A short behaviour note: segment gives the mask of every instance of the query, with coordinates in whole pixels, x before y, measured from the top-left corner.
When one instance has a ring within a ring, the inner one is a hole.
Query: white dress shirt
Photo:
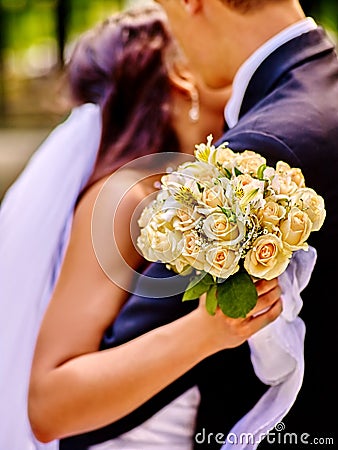
[[[230,129],[237,124],[241,107],[245,93],[251,79],[255,72],[265,59],[277,49],[287,42],[301,35],[317,28],[317,25],[312,18],[305,18],[286,28],[269,40],[254,52],[242,65],[239,69],[234,79],[232,95],[225,109],[225,119]]]

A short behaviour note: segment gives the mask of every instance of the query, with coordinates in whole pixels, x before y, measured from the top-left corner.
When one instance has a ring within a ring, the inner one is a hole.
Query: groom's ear
[[[186,11],[190,14],[193,14],[197,12],[201,9],[202,5],[202,4],[201,0],[181,0],[181,2]]]

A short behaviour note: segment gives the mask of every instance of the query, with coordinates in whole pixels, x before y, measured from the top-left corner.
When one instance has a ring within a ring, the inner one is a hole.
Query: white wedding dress
[[[89,447],[89,450],[193,450],[193,445],[194,433],[196,414],[200,399],[200,394],[197,387],[193,387],[184,393],[142,424],[128,432],[112,440]]]
[[[100,111],[96,105],[87,104],[75,109],[67,120],[56,128],[34,155],[19,178],[6,194],[0,209],[0,413],[1,420],[0,435],[0,450],[57,450],[58,441],[47,444],[37,442],[30,429],[27,412],[27,396],[30,368],[37,334],[41,320],[55,284],[68,240],[75,202],[80,191],[88,179],[93,167],[99,143],[101,130]],[[249,340],[252,362],[257,375],[262,381],[271,386],[256,405],[231,430],[231,441],[225,443],[222,449],[255,449],[261,435],[272,429],[287,413],[294,403],[302,383],[304,370],[303,351],[305,327],[298,315],[302,305],[300,293],[308,283],[316,258],[316,251],[310,247],[308,252],[300,251],[295,254],[287,270],[279,279],[283,288],[284,309],[281,316]],[[199,401],[197,388],[192,388],[139,427],[111,441],[95,446],[91,450],[123,449],[134,450],[190,450],[196,409]],[[239,436],[243,433],[249,433],[255,438],[252,443],[245,444],[246,440],[234,444],[234,435]],[[224,404],[225,414],[229,405]]]

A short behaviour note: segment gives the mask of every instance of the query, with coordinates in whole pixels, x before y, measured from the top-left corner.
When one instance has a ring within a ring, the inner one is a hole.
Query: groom
[[[299,397],[284,421],[286,427],[285,432],[310,435],[309,439],[334,437],[336,430],[336,416],[330,411],[335,411],[336,371],[333,366],[337,359],[338,251],[338,208],[338,62],[334,47],[323,30],[312,19],[306,18],[297,0],[158,0],[167,14],[173,31],[186,54],[192,67],[198,72],[209,86],[217,88],[233,82],[233,94],[225,110],[227,129],[221,141],[228,141],[230,148],[239,151],[250,149],[263,154],[270,165],[282,160],[302,169],[307,187],[311,187],[324,197],[327,215],[323,228],[319,233],[312,233],[309,243],[317,249],[318,255],[317,263],[309,285],[302,293],[303,305],[301,315],[306,325],[305,352],[305,378]]]

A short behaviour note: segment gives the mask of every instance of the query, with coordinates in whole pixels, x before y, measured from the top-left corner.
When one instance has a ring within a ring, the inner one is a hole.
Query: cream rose
[[[305,181],[301,169],[297,168],[292,168],[286,163],[280,160],[276,165],[276,177],[278,181],[279,192],[278,193],[286,195],[290,195],[294,193],[297,189],[305,187]]]
[[[229,246],[235,245],[242,239],[243,235],[237,223],[232,223],[224,213],[213,213],[208,216],[204,221],[202,229],[205,234],[208,238],[212,240],[223,241]]]
[[[187,275],[192,272],[192,268],[184,257],[181,255],[176,259],[172,261],[168,264],[167,265],[168,268],[173,270],[177,273],[185,275]]]
[[[300,249],[306,249],[307,247],[306,241],[308,238],[312,230],[312,223],[308,215],[303,211],[296,207],[292,207],[285,220],[280,223],[280,230],[282,234],[282,239],[285,247],[293,251]]]
[[[190,210],[185,211],[181,209],[177,209],[176,211],[176,215],[173,220],[172,222],[174,229],[178,230],[183,232],[191,229],[196,227],[196,226],[200,221],[202,216],[195,211],[188,211]]]
[[[251,276],[268,280],[270,280],[278,276],[285,271],[292,253],[284,249],[281,239],[273,234],[269,233],[259,237],[254,241],[252,249],[249,250],[245,257],[244,266],[247,271]]]
[[[231,171],[233,167],[236,155],[232,150],[226,147],[220,147],[218,148],[217,148],[212,156],[213,163],[219,164],[224,167]]]
[[[286,209],[281,205],[275,202],[270,200],[260,209],[258,213],[258,217],[262,226],[263,227],[269,230],[278,225],[281,220],[285,217],[286,213]]]
[[[306,212],[310,219],[312,223],[312,231],[318,231],[322,226],[324,222],[326,215],[325,205],[323,197],[319,196],[313,189],[305,188],[301,189],[292,196],[292,200],[297,207],[302,210]]]
[[[290,178],[291,182],[295,184],[298,188],[304,188],[305,186],[305,180],[302,172],[300,168],[296,168],[292,167],[291,169],[290,165],[285,162],[281,161],[279,161],[276,165],[276,172],[283,176],[288,177]]]
[[[217,184],[210,188],[205,189],[202,194],[202,202],[206,205],[211,208],[217,208],[220,204],[220,206],[224,206],[226,204],[226,200],[223,188],[220,184]]]
[[[238,260],[239,262],[239,255],[237,251],[232,250],[225,246],[221,244],[216,246],[210,245],[206,250],[206,263],[204,269],[207,272],[216,277],[225,279],[238,271],[239,269]]]
[[[245,151],[236,155],[235,162],[235,166],[243,173],[251,174],[251,173],[256,175],[259,167],[266,164],[266,159],[260,155],[250,150],[245,150]]]
[[[205,254],[203,249],[201,240],[196,232],[194,230],[184,233],[184,243],[182,251],[182,255],[189,264],[193,267],[198,270],[204,270],[205,262]]]

